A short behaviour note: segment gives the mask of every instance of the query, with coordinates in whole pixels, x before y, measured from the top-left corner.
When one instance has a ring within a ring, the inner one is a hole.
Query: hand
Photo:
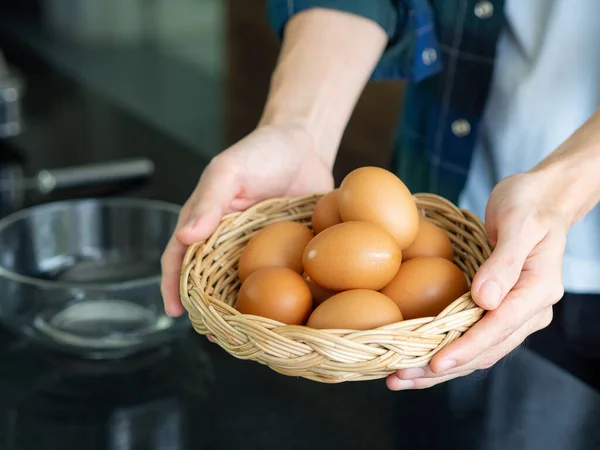
[[[473,280],[471,291],[474,301],[487,311],[484,317],[462,336],[433,357],[428,367],[400,370],[388,377],[387,388],[394,390],[427,388],[454,378],[467,375],[476,370],[489,368],[523,342],[527,336],[549,325],[552,319],[552,306],[560,300],[564,293],[562,283],[562,260],[571,219],[556,200],[561,195],[562,185],[541,172],[530,172],[506,178],[495,187],[488,202],[485,219],[487,232],[494,249],[488,260],[482,265]]]
[[[281,196],[293,196],[333,189],[333,179],[331,171],[314,150],[311,136],[300,127],[262,126],[237,143],[214,158],[204,171],[195,190],[182,208],[175,232],[162,255],[162,280],[161,287],[166,313],[171,316],[180,316],[184,311],[180,298],[179,285],[181,265],[187,246],[207,238],[214,231],[223,215],[229,212],[243,210],[264,199]]]

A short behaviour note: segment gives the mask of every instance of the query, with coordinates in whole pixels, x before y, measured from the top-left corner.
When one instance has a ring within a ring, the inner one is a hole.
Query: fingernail
[[[192,218],[187,222],[186,227],[186,228],[190,229],[194,228],[197,222],[197,220],[196,218]]]
[[[399,390],[410,389],[415,387],[415,385],[414,381],[410,380],[402,380],[397,378],[397,379],[393,381],[392,386],[394,390]]]
[[[423,377],[425,375],[425,371],[421,368],[412,368],[408,369],[405,369],[401,374],[401,378],[404,380],[409,380]]]
[[[452,368],[456,366],[457,362],[456,360],[444,360],[438,364],[438,368],[437,373],[443,372]]]
[[[495,308],[500,304],[501,298],[502,293],[499,285],[491,280],[486,280],[480,288],[478,292],[481,300],[484,304],[489,305],[490,308]]]

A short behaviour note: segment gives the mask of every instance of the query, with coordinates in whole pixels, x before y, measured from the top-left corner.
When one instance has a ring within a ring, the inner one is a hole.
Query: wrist
[[[569,226],[580,220],[592,209],[597,205],[600,199],[600,108],[559,147],[530,171],[542,174],[549,182],[548,189],[555,195],[549,199],[558,205],[569,220]]]
[[[276,69],[273,75],[266,105],[259,125],[289,126],[302,128],[312,137],[315,151],[329,167],[333,166],[341,139],[356,103],[387,43],[387,34],[379,25],[369,19],[340,11],[324,9],[311,9],[294,15],[286,25],[283,43]]]
[[[316,148],[315,139],[301,122],[291,118],[288,120],[263,120],[258,124],[257,129],[268,130],[272,135],[277,137],[279,143],[285,146],[284,147],[300,154],[305,154],[307,151],[313,153],[320,157],[326,167],[332,170],[333,164],[330,167],[325,160],[317,153]]]
[[[549,193],[549,201],[553,203],[564,220],[570,226],[582,219],[600,200],[600,160],[592,160],[578,153],[566,153],[560,157],[545,161],[530,172],[540,175],[545,180],[544,189]]]
[[[275,127],[286,130],[297,144],[303,148],[309,148],[319,156],[327,167],[332,169],[334,164],[338,148],[345,128],[345,124],[336,123],[336,121],[323,118],[320,120],[321,115],[316,104],[312,110],[308,107],[306,111],[291,111],[287,108],[278,108],[273,105],[267,105],[258,125],[260,127]]]

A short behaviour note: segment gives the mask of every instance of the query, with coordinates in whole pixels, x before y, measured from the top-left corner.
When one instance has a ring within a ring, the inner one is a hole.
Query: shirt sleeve
[[[305,10],[313,8],[320,8],[333,9],[359,15],[374,21],[385,31],[388,37],[388,44],[384,54],[371,75],[372,80],[410,78],[413,72],[412,63],[413,59],[412,42],[412,37],[408,31],[409,27],[409,14],[406,2],[395,0],[268,0],[267,8],[268,18],[278,37],[282,38],[284,29],[287,22],[293,15]]]

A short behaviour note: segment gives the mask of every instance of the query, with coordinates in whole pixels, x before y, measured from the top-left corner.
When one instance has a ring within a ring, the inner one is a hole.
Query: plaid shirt
[[[456,203],[465,184],[491,82],[497,41],[504,26],[504,0],[269,0],[268,12],[272,25],[281,37],[286,22],[294,14],[309,8],[320,7],[340,10],[361,15],[377,22],[388,34],[388,45],[372,76],[372,80],[391,79],[406,79],[408,83],[402,120],[395,141],[394,163],[396,172],[412,192],[432,192],[443,196]]]

